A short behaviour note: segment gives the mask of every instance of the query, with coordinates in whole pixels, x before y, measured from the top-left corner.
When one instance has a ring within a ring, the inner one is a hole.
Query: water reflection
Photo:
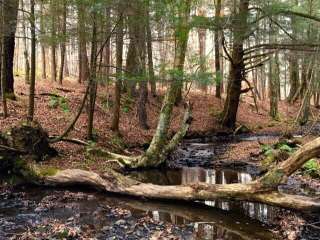
[[[247,183],[253,180],[253,177],[248,173],[231,170],[221,170],[197,168],[183,168],[178,170],[170,170],[162,171],[156,170],[141,172],[135,172],[131,174],[131,176],[140,180],[140,181],[163,185],[182,185],[202,182],[210,184],[222,184],[243,183]],[[205,205],[222,209],[222,210],[238,212],[250,217],[250,218],[258,220],[264,223],[271,223],[274,221],[279,209],[265,204],[248,202],[230,201],[217,200],[215,201],[204,201]],[[180,218],[177,222],[176,218],[168,213],[163,215],[158,212],[153,212],[152,214],[156,220],[169,221],[179,225]]]

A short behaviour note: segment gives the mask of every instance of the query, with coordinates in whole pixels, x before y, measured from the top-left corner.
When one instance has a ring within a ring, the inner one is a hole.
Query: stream
[[[309,224],[320,221],[319,214],[305,213],[295,213],[288,210],[257,203],[245,202],[221,201],[222,200],[189,203],[173,201],[152,201],[109,194],[99,193],[84,188],[78,189],[48,189],[31,186],[19,186],[12,188],[3,188],[0,194],[0,239],[191,239],[226,239],[230,240],[247,239],[285,239],[295,232],[297,239],[320,239],[320,230]],[[209,162],[219,149],[215,146],[214,141],[208,142],[193,141],[188,140],[179,151],[184,153],[176,162],[180,168],[142,171],[129,173],[130,176],[144,182],[165,185],[176,185],[203,182],[215,184],[246,183],[254,179],[257,175],[256,168],[247,166],[231,169],[214,169],[210,167],[193,167],[200,161],[207,163],[202,166],[210,166]],[[241,139],[236,141],[256,141],[256,137]],[[228,146],[228,139],[222,143]],[[284,234],[284,229],[289,231]]]

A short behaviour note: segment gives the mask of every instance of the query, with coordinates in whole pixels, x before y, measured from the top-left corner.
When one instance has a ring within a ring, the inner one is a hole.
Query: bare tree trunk
[[[6,11],[5,6],[6,5],[2,4],[1,9],[1,34],[1,62],[1,96],[3,112],[3,117],[6,118],[7,118],[8,114],[8,110],[6,96],[6,75],[7,75],[6,71],[7,71],[5,63],[6,61],[6,56],[3,51],[5,46],[4,47],[5,35],[5,30],[6,18],[4,12]]]
[[[217,98],[221,98],[221,89],[223,78],[223,77],[221,74],[221,66],[220,62],[221,60],[220,56],[221,40],[221,31],[217,28],[215,31],[214,35],[215,43],[215,61],[216,81],[216,96]],[[221,16],[221,8],[222,8],[221,4],[221,0],[215,0],[215,16],[218,21]],[[217,26],[219,26],[219,23],[217,23]]]
[[[181,83],[181,79],[177,78],[177,76],[173,76],[173,78],[166,92],[159,118],[158,125],[156,131],[154,135],[151,143],[149,147],[144,155],[137,165],[143,167],[154,166],[152,167],[158,166],[166,160],[161,156],[167,142],[167,136],[170,125],[171,117],[174,105],[178,96],[177,92],[178,93],[182,86]],[[174,63],[174,68],[180,73],[179,75],[183,73],[186,52],[189,34],[189,30],[188,23],[190,14],[191,0],[187,0],[185,4],[181,13],[182,18],[181,22],[176,30],[177,31],[176,36],[176,49]]]
[[[237,113],[240,99],[242,82],[245,76],[245,67],[243,55],[243,47],[244,41],[247,37],[247,20],[248,14],[249,0],[240,0],[239,11],[233,26],[234,26],[233,32],[234,34],[232,56],[232,63],[231,63],[228,88],[227,97],[224,107],[222,124],[226,127],[234,128],[237,117]]]
[[[55,4],[57,4],[52,0],[51,0],[50,4],[51,22],[51,42],[52,40],[51,47],[51,81],[56,82],[57,80],[57,75],[56,77],[57,72],[56,53],[56,16],[56,8]]]
[[[62,21],[62,35],[63,37],[62,42],[60,46],[61,52],[61,56],[60,60],[61,60],[60,64],[59,77],[59,84],[61,84],[62,85],[64,74],[65,61],[66,53],[66,41],[67,35],[66,37],[67,31],[66,33],[67,15],[67,3],[65,0],[63,3]]]
[[[199,69],[201,74],[205,73],[207,71],[206,66],[206,43],[207,33],[207,29],[198,29],[198,36],[199,48],[200,64]],[[200,80],[200,88],[207,94],[208,84],[207,82],[201,82]],[[204,7],[199,7],[198,14],[199,16],[206,17],[206,11]]]
[[[111,49],[111,40],[110,37],[105,46],[105,50],[104,61],[106,66],[105,71],[107,82],[108,86],[109,84],[110,73],[111,67],[110,69],[111,62],[111,58],[112,54]],[[112,8],[108,7],[106,9],[106,35],[107,37],[110,35],[111,31],[111,9]]]
[[[117,10],[118,15],[120,19],[117,27],[116,38],[116,76],[115,91],[115,95],[113,111],[112,122],[111,128],[114,132],[119,133],[120,107],[121,109],[121,99],[122,77],[123,58],[124,28],[124,20],[122,14],[122,5],[124,4],[119,4]]]
[[[30,66],[29,57],[27,41],[27,32],[26,22],[29,19],[25,18],[25,13],[23,13],[23,19],[22,23],[23,31],[23,38],[24,52],[25,68],[25,82],[26,84],[30,84]],[[21,8],[24,9],[24,2],[25,1],[21,0],[20,3]]]
[[[29,98],[28,118],[29,121],[33,121],[34,115],[34,102],[36,73],[36,32],[35,20],[36,22],[35,15],[35,0],[30,0],[30,15],[31,35],[31,77],[30,81]]]
[[[140,77],[139,84],[139,98],[137,104],[137,112],[140,126],[144,129],[149,129],[147,115],[146,106],[148,99],[148,92],[146,76],[146,30],[148,26],[145,21],[147,12],[146,7],[144,1],[138,1],[138,4],[134,4],[135,11],[135,22],[134,31],[135,33],[134,38],[136,49],[136,55],[138,66],[137,72]]]
[[[129,31],[130,41],[127,54],[126,64],[127,78],[125,82],[125,86],[126,90],[128,93],[129,97],[134,97],[138,94],[136,92],[136,88],[137,82],[135,76],[138,63],[136,62],[137,58],[136,53],[137,55],[136,47],[134,41],[133,42],[134,37],[132,37],[134,33],[130,32],[130,25],[129,27]]]
[[[278,119],[279,117],[278,107],[279,97],[278,87],[280,79],[279,74],[280,74],[279,63],[278,54],[274,54],[276,55],[270,60],[269,67],[269,88],[270,108],[270,113],[269,111],[270,116],[274,119]]]
[[[97,84],[96,76],[97,52],[97,13],[94,11],[92,14],[93,25],[92,28],[91,52],[91,60],[90,64],[91,68],[90,70],[89,89],[89,102],[88,121],[87,138],[91,140],[93,140],[93,132],[95,104],[96,100]]]
[[[151,29],[150,18],[150,14],[149,10],[150,6],[150,0],[148,0],[147,13],[147,17],[146,15],[147,21],[146,26],[147,38],[147,42],[148,60],[149,80],[149,81],[151,88],[151,93],[154,98],[156,95],[156,82],[154,70],[153,57],[152,35]]]
[[[7,98],[15,99],[14,92],[14,81],[13,66],[15,46],[15,35],[17,23],[17,17],[19,0],[12,0],[3,5],[3,18],[2,49],[2,70],[3,68],[2,74],[2,78],[5,78],[5,89],[1,92],[5,92]]]
[[[88,61],[87,48],[86,31],[85,10],[85,6],[84,8],[83,3],[79,2],[77,6],[78,8],[78,27],[79,55],[79,77],[78,81],[79,83],[87,81],[87,80],[89,76],[89,68]]]
[[[46,50],[45,45],[43,40],[41,40],[41,52],[42,70],[42,79],[47,79],[46,64]],[[45,33],[44,18],[44,14],[43,1],[45,0],[41,0],[40,3],[40,30],[42,35],[46,34]]]

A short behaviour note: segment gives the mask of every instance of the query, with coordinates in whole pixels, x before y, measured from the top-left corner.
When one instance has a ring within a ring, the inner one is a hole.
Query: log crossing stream
[[[28,231],[37,236],[44,236],[51,231],[51,239],[64,239],[64,234],[74,233],[70,239],[177,239],[172,236],[182,239],[225,239],[233,240],[244,239],[259,239],[264,240],[281,239],[277,225],[281,215],[296,215],[288,210],[257,203],[224,201],[220,200],[190,203],[169,201],[149,201],[145,199],[128,198],[116,195],[97,193],[84,188],[70,189],[47,189],[28,186],[21,186],[8,190],[3,190],[0,195],[0,239],[23,239]],[[196,167],[183,167],[179,169],[170,169],[152,170],[129,173],[131,177],[135,178],[143,182],[164,185],[180,185],[201,182],[216,184],[245,183],[249,182],[256,177],[243,169],[220,169]],[[196,162],[202,159],[209,160],[215,145],[188,141],[183,150],[186,154],[181,158],[196,156]],[[301,226],[301,236],[305,239],[320,239],[320,234],[314,229]],[[239,141],[255,141],[257,138],[252,138]],[[188,153],[188,144],[193,144]],[[178,164],[182,163],[182,159],[177,159]],[[307,220],[303,224],[307,226]],[[47,239],[39,237],[35,239]]]

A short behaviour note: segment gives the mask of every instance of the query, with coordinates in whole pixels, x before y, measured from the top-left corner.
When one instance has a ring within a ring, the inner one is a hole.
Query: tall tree
[[[78,81],[79,83],[87,81],[87,80],[89,76],[89,68],[87,50],[86,26],[86,16],[85,11],[86,7],[84,2],[77,1],[77,10],[78,20],[77,18],[78,24],[78,39],[79,45],[78,49],[79,53],[79,72]]]
[[[279,57],[277,53],[272,57],[272,58],[269,63],[269,88],[270,108],[270,113],[269,113],[272,118],[277,120],[279,117],[278,106],[279,98],[279,94],[278,87],[280,84],[280,76]]]
[[[216,81],[216,96],[217,98],[221,98],[221,96],[222,80],[223,80],[221,72],[221,66],[220,62],[221,60],[220,56],[221,46],[221,32],[219,29],[220,24],[219,23],[221,16],[221,11],[222,7],[221,0],[215,0],[215,16],[217,20],[217,26],[218,26],[215,30],[214,34],[215,54],[215,61]]]
[[[28,119],[29,121],[33,121],[34,115],[34,108],[35,102],[34,104],[35,91],[36,71],[36,28],[35,7],[35,0],[30,0],[30,16],[31,36],[31,75],[29,93],[29,102],[28,115]]]
[[[139,94],[137,104],[137,113],[139,121],[140,126],[144,129],[148,129],[149,127],[147,123],[147,114],[146,107],[148,95],[147,83],[146,74],[146,8],[144,0],[136,0],[129,3],[128,18],[128,22],[130,42],[127,57],[127,70],[129,73],[129,92],[131,96],[136,96],[136,82],[139,86]]]
[[[176,39],[175,44],[174,70],[172,75],[172,79],[169,86],[164,98],[160,114],[156,131],[154,135],[151,143],[144,156],[139,164],[141,166],[157,166],[164,162],[160,156],[166,144],[168,132],[170,124],[173,108],[179,93],[179,89],[181,91],[182,86],[181,81],[181,75],[184,68],[187,45],[189,37],[189,22],[191,7],[191,0],[187,0],[185,1],[178,1],[179,7],[179,22],[176,27],[175,32]]]
[[[51,81],[56,82],[57,80],[57,73],[56,46],[56,38],[57,40],[56,31],[56,20],[57,20],[56,16],[57,12],[56,7],[56,1],[52,0],[50,2],[50,9],[51,19],[50,17],[51,23],[51,30],[50,28],[51,34],[51,40],[50,38],[51,44]]]
[[[42,74],[42,79],[46,79],[47,77],[46,66],[46,50],[45,43],[44,39],[41,39],[41,56]],[[40,30],[41,36],[43,36],[45,35],[45,31],[44,14],[44,0],[40,0]]]
[[[62,84],[64,75],[65,63],[66,51],[67,27],[67,4],[66,0],[63,0],[62,5],[63,3],[62,10],[62,17],[61,30],[62,40],[60,46],[61,53],[60,60],[59,80],[59,84]]]
[[[237,113],[240,99],[242,82],[245,77],[245,70],[244,55],[243,51],[244,47],[244,42],[247,37],[248,24],[247,22],[249,10],[249,0],[240,0],[239,6],[239,10],[235,17],[233,21],[233,40],[232,55],[230,60],[231,62],[229,77],[228,91],[226,101],[224,107],[223,115],[222,124],[227,127],[234,127],[236,122]]]
[[[87,137],[90,141],[94,139],[93,133],[94,117],[95,107],[97,88],[97,81],[96,77],[97,65],[97,38],[98,40],[97,33],[97,13],[95,8],[92,12],[92,29],[91,50],[90,71],[89,84],[89,99],[88,120]]]
[[[115,93],[113,110],[112,123],[111,128],[114,132],[119,133],[120,107],[121,109],[121,96],[122,82],[123,55],[124,33],[124,28],[123,5],[124,5],[122,1],[119,2],[117,8],[117,12],[119,20],[118,24],[116,28],[116,74]]]
[[[18,0],[11,0],[3,2],[2,11],[2,64],[1,62],[2,70],[2,76],[1,76],[4,80],[5,89],[2,91],[6,93],[6,97],[14,99],[15,98],[14,93],[14,82],[13,65],[15,46],[15,35],[17,23],[18,6],[19,2]]]
[[[288,102],[292,103],[295,99],[294,98],[297,93],[299,90],[299,67],[298,58],[294,51],[289,52],[289,72],[290,86],[290,90],[288,98]],[[297,42],[297,17],[295,16],[291,16],[291,20],[292,36],[293,37],[292,42],[293,44]],[[295,0],[295,2],[298,6],[298,0]]]
[[[28,18],[25,17],[25,12],[26,10],[24,8],[24,1],[22,0],[20,2],[20,7],[22,8],[23,12],[22,14],[23,18],[22,24],[23,32],[23,36],[24,54],[23,52],[25,63],[25,82],[26,84],[30,84],[30,67],[29,56],[27,40],[27,28]]]
[[[151,92],[152,96],[156,97],[156,82],[154,70],[153,55],[152,33],[151,29],[150,14],[150,0],[148,0],[147,3],[147,17],[146,15],[147,21],[146,25],[147,39],[147,45],[148,59],[149,81],[151,88]]]

